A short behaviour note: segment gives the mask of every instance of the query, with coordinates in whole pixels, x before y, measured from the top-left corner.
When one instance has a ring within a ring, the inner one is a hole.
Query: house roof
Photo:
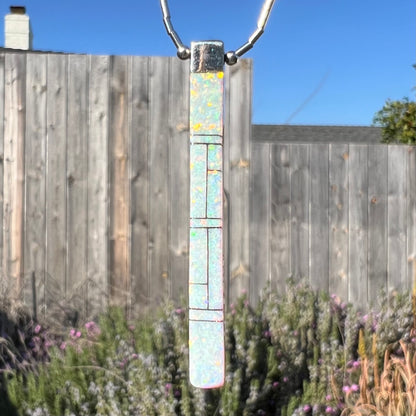
[[[56,54],[60,55],[64,54],[69,55],[85,55],[85,53],[76,53],[66,52],[54,51],[27,49],[18,49],[10,48],[0,47],[0,53],[22,53],[29,54],[27,53],[44,54]]]
[[[293,143],[363,143],[367,144],[371,143],[376,144],[381,143],[382,138],[380,127],[361,126],[340,126],[296,125],[258,125],[254,124],[252,127],[252,140],[256,142],[270,142]]]

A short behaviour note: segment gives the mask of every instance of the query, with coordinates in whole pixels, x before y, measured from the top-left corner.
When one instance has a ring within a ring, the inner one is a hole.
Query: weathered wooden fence
[[[0,247],[1,288],[14,296],[21,296],[39,315],[52,316],[59,320],[69,319],[75,311],[83,317],[91,316],[110,302],[123,304],[133,313],[146,311],[167,295],[176,301],[187,294],[189,178],[188,63],[172,58],[81,55],[3,51],[0,55]],[[412,280],[411,262],[416,252],[416,151],[415,147],[347,144],[292,144],[251,141],[251,60],[242,60],[239,64],[226,70],[226,103],[224,159],[226,272],[226,295],[229,303],[247,289],[253,303],[266,284],[283,291],[287,277],[307,278],[314,287],[321,288],[363,305],[375,297],[379,288],[409,288]]]
[[[403,290],[412,288],[413,272],[413,261],[416,257],[416,147],[395,145],[343,144],[279,144],[253,142],[251,156],[251,272],[257,279],[251,283],[254,291],[270,283],[274,289],[284,288],[287,277],[291,276],[295,279],[306,278],[313,286],[338,295],[363,307],[375,300],[381,289],[389,290]]]
[[[1,205],[0,210],[0,254],[3,286],[11,293],[21,296],[41,314],[61,315],[69,307],[88,317],[110,301],[124,304],[135,313],[159,302],[166,295],[178,300],[182,294],[187,296],[189,177],[189,130],[188,126],[189,90],[188,63],[174,58],[78,55],[11,52],[0,53],[0,152],[3,156],[0,172]],[[225,165],[227,197],[228,241],[227,263],[235,278],[228,286],[228,296],[233,297],[248,281],[248,200],[249,180],[248,169],[251,108],[251,61],[244,60],[226,73]]]

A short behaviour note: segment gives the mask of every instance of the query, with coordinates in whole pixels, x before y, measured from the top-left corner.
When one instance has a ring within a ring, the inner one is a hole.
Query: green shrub
[[[101,316],[99,323],[89,322],[81,329],[72,328],[63,340],[57,340],[48,350],[48,360],[43,359],[29,371],[13,370],[8,373],[7,394],[20,415],[43,416],[75,415],[80,416],[129,415],[238,416],[267,415],[290,416],[310,416],[347,414],[354,398],[361,394],[362,369],[370,357],[376,357],[377,368],[382,372],[384,352],[389,348],[398,348],[400,339],[412,342],[413,315],[408,295],[385,296],[380,313],[370,312],[364,315],[342,302],[337,296],[314,292],[306,284],[289,281],[283,297],[266,290],[256,309],[251,307],[245,294],[231,305],[226,315],[226,382],[222,388],[211,390],[194,389],[188,382],[188,332],[186,311],[168,302],[160,308],[156,318],[142,317],[131,323],[127,321],[121,309],[113,308]]]

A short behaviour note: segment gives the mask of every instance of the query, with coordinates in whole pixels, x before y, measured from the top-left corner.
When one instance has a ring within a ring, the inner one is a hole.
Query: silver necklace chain
[[[257,22],[257,28],[251,35],[246,43],[234,51],[230,51],[225,54],[225,62],[229,65],[234,65],[241,56],[251,49],[263,33],[275,1],[276,0],[265,0]],[[189,59],[191,54],[189,47],[185,46],[178,35],[173,26],[168,5],[168,0],[160,0],[163,16],[163,21],[168,34],[172,40],[177,50],[177,54],[179,58],[184,60]]]

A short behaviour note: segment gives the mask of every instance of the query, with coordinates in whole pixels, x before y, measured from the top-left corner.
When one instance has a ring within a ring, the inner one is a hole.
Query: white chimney
[[[25,14],[25,7],[21,6],[10,6],[10,14],[5,15],[5,48],[25,50],[32,49],[32,44],[33,36],[30,23],[29,16]]]

